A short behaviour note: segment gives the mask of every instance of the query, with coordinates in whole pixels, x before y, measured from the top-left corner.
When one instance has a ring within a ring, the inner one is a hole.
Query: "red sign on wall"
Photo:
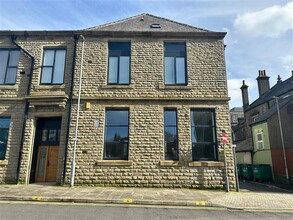
[[[222,130],[222,142],[223,144],[227,144],[228,143],[227,139],[227,135],[224,130],[223,132]]]

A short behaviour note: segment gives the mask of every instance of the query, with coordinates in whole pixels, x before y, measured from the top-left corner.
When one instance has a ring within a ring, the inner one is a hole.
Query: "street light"
[[[280,130],[281,140],[283,152],[284,161],[286,177],[287,184],[289,184],[290,183],[288,170],[286,154],[284,143],[282,127],[280,115],[280,113],[278,99],[280,98],[284,99],[291,96],[292,95],[287,95],[283,97],[279,97],[273,96],[272,99],[273,97],[276,101],[278,117],[279,124]]]

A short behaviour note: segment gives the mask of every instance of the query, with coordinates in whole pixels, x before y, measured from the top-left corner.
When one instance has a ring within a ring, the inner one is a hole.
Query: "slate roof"
[[[236,145],[235,151],[238,152],[249,152],[253,150],[252,138],[248,138],[242,141],[239,141],[235,143]]]
[[[267,120],[268,119],[277,112],[277,105],[275,105],[266,112],[258,118],[256,118],[258,119],[251,124],[254,124],[260,123]],[[280,109],[292,100],[293,100],[293,96],[289,96],[291,97],[288,97],[284,99],[280,99],[279,102],[279,109]]]
[[[83,30],[88,31],[123,31],[123,32],[127,31],[131,32],[133,31],[148,32],[213,32],[207,30],[195,27],[185,24],[174,21],[160,17],[145,13],[139,15],[131,17],[117,21],[101,25],[85,29]],[[151,25],[154,24],[159,24],[161,28],[152,28]]]
[[[282,82],[278,83],[271,88],[271,89],[266,92],[252,103],[249,106],[245,111],[248,111],[272,99],[273,95],[277,97],[288,92],[289,91],[293,90],[293,75],[286,80]]]

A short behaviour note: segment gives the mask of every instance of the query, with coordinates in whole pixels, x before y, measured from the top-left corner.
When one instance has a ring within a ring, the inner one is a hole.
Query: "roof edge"
[[[0,36],[9,36],[13,35],[18,36],[23,36],[27,37],[32,36],[64,36],[64,35],[68,36],[75,35],[96,36],[111,37],[184,37],[188,38],[197,37],[203,37],[223,39],[226,36],[227,32],[158,32],[144,31],[146,32],[138,31],[100,31],[78,30],[64,30],[60,31],[58,30],[46,31],[48,30],[42,31],[27,31],[23,30],[19,31],[4,30],[0,32]]]

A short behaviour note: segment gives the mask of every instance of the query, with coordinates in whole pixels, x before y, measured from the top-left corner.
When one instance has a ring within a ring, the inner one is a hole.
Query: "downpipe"
[[[71,171],[70,186],[73,187],[74,185],[75,173],[75,169],[76,151],[76,147],[78,139],[78,133],[79,117],[80,107],[81,89],[82,82],[83,66],[84,48],[85,39],[84,36],[80,35],[80,37],[82,40],[82,49],[81,58],[80,73],[79,82],[78,93],[77,112],[76,118],[75,133],[73,141],[74,141],[73,154],[71,166]]]

